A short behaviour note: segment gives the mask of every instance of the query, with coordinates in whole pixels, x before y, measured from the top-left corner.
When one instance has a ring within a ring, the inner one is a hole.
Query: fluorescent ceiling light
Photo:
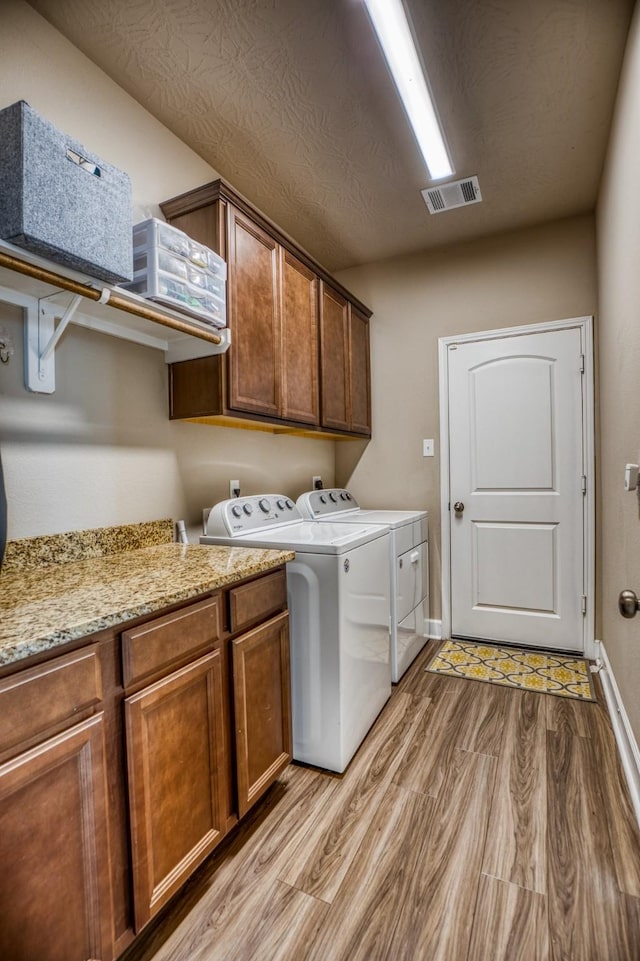
[[[450,176],[454,173],[433,103],[414,43],[401,0],[364,0],[380,43],[431,177],[434,181]]]

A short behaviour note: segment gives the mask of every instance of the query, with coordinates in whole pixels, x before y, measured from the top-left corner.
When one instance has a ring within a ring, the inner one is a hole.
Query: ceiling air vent
[[[438,186],[422,190],[421,192],[430,213],[433,214],[483,201],[477,177],[476,176]]]

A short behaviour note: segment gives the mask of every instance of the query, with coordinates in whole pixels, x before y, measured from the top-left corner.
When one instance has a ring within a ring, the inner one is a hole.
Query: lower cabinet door
[[[132,845],[135,926],[137,932],[159,910],[218,843],[224,834],[223,800],[226,790],[227,768],[223,722],[222,655],[216,650],[125,700],[125,711]]]
[[[103,715],[96,715],[0,766],[0,958],[15,961],[110,961],[113,956],[108,840],[105,802],[106,788],[103,741]]]
[[[285,612],[233,641],[232,648],[238,811],[241,818],[273,782],[290,761],[292,748],[290,693],[288,614]]]

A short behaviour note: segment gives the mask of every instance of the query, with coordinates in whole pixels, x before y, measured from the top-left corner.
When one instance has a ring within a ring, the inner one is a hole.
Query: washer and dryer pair
[[[352,494],[341,490],[308,492],[295,504],[284,495],[262,494],[222,501],[210,510],[201,543],[294,550],[297,558],[286,565],[290,619],[293,740],[294,759],[339,773],[343,772],[390,695],[394,633],[403,654],[399,661],[407,667],[423,643],[429,595],[419,584],[427,583],[428,557],[420,545],[427,545],[426,515],[422,512],[361,512]],[[363,515],[404,515],[402,524],[397,517],[383,523],[380,516],[369,521]],[[392,565],[390,558],[411,540],[411,544]],[[324,508],[325,503],[337,507],[335,520]],[[405,616],[405,609],[419,594],[423,594]],[[394,571],[402,574],[394,585]],[[420,626],[422,634],[408,628]]]

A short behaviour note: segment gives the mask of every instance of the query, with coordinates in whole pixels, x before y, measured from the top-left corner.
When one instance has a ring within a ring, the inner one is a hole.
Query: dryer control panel
[[[297,502],[304,518],[313,519],[325,516],[359,510],[358,502],[350,492],[344,489],[324,489],[310,491],[301,495]]]
[[[207,519],[205,533],[210,536],[233,536],[276,527],[300,521],[302,516],[293,501],[284,494],[262,494],[228,499],[218,503],[210,511]]]

